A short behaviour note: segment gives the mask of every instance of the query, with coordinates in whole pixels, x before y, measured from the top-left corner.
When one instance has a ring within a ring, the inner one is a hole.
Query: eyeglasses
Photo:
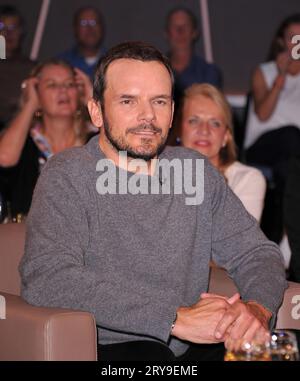
[[[211,119],[205,120],[199,117],[195,116],[188,118],[187,123],[192,127],[197,127],[201,126],[206,125],[211,128],[219,128],[223,126],[224,126],[224,124],[221,120],[213,118]]]
[[[77,86],[75,82],[58,83],[54,82],[49,82],[45,84],[45,86],[47,89],[56,90],[62,89],[67,90],[77,88]]]
[[[98,23],[96,20],[90,19],[82,19],[79,24],[81,25],[79,26],[85,27],[89,26],[91,27],[95,27],[99,24]]]
[[[19,25],[17,24],[10,24],[6,25],[2,22],[0,20],[0,32],[5,31],[5,30],[11,32],[13,32],[19,29]]]

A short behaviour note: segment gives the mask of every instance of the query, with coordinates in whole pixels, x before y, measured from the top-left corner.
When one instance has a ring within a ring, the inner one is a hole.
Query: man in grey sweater
[[[79,309],[93,313],[97,322],[100,360],[131,360],[222,359],[224,346],[231,349],[241,339],[250,340],[256,335],[265,333],[274,320],[286,286],[285,274],[281,256],[277,246],[266,239],[256,223],[228,187],[223,177],[198,153],[188,149],[164,147],[173,116],[173,76],[167,59],[152,46],[142,43],[122,43],[109,51],[98,66],[94,86],[94,98],[88,105],[93,123],[100,128],[100,135],[92,138],[86,146],[72,149],[56,155],[48,162],[39,179],[28,218],[25,254],[20,266],[23,298],[33,305]],[[240,293],[228,298],[207,294],[210,260],[226,269],[237,285]]]

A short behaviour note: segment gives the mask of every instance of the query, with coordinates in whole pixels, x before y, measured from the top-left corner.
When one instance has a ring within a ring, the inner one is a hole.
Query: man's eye
[[[121,104],[128,105],[132,103],[132,100],[128,99],[124,99],[126,100],[122,100],[121,103]]]
[[[155,102],[154,103],[158,105],[165,105],[168,103],[164,100],[155,100]]]

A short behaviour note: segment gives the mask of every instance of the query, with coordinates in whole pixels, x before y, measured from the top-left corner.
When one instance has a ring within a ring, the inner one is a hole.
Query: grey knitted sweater
[[[222,176],[206,160],[204,166],[204,199],[200,205],[186,205],[184,194],[106,194],[99,194],[95,188],[99,173],[96,169],[97,161],[104,158],[95,136],[85,147],[71,149],[56,155],[47,163],[38,181],[27,223],[27,232],[25,254],[20,265],[22,284],[22,297],[32,305],[69,308],[88,311],[94,314],[98,329],[99,343],[106,344],[137,340],[157,340],[165,343],[178,355],[186,351],[186,344],[170,336],[170,329],[178,307],[191,305],[198,301],[201,293],[207,291],[209,275],[209,263],[211,259],[226,269],[235,282],[244,300],[256,300],[275,314],[281,302],[286,285],[284,268],[280,252],[276,245],[267,240],[259,228],[256,220],[247,213],[242,204],[228,187]],[[201,155],[188,149],[167,147],[158,159],[204,159]]]

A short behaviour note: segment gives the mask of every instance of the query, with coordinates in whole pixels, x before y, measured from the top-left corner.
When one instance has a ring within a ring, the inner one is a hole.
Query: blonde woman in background
[[[34,188],[40,172],[44,164],[51,156],[68,148],[82,145],[86,142],[88,133],[87,125],[84,115],[84,109],[88,99],[92,96],[92,85],[86,75],[63,61],[51,59],[35,67],[30,77],[22,83],[23,92],[20,110],[1,136],[0,143],[0,166],[5,168],[14,167],[11,195],[11,207],[12,215],[27,214],[29,209]]]
[[[229,186],[242,202],[246,209],[252,215],[259,221],[263,210],[266,187],[266,182],[260,171],[252,167],[244,165],[236,160],[236,152],[233,134],[232,116],[230,107],[222,93],[213,86],[209,84],[194,84],[185,91],[182,102],[181,109],[179,113],[179,123],[180,139],[183,146],[197,151],[206,156],[215,167],[223,174],[227,181]]]

